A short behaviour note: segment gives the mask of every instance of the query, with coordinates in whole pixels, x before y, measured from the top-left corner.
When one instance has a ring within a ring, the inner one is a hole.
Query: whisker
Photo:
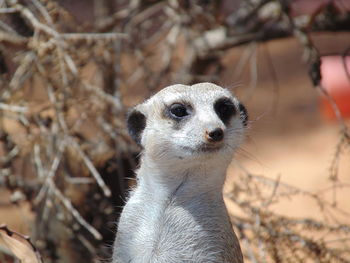
[[[241,147],[239,147],[236,149],[236,153],[243,156],[248,159],[252,161],[256,162],[261,165],[262,165],[261,161],[254,155],[245,149]]]

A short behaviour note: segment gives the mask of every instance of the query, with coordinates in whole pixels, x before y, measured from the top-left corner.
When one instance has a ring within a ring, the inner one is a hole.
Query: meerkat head
[[[133,108],[128,117],[127,123],[130,135],[144,150],[145,154],[158,159],[165,158],[169,160],[192,160],[202,158],[210,158],[215,155],[222,155],[232,157],[233,152],[240,144],[244,136],[244,132],[248,118],[246,109],[228,90],[211,83],[200,83],[190,86],[177,84],[165,88],[143,103]]]

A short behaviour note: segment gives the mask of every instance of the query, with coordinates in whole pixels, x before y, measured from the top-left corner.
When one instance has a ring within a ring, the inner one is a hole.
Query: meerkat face
[[[155,158],[185,159],[190,160],[194,158],[211,156],[215,154],[232,154],[242,141],[247,123],[247,113],[245,108],[229,91],[211,83],[200,83],[192,86],[180,85],[175,85],[167,87],[156,94],[148,100],[134,108],[129,115],[128,120],[128,127],[130,134],[135,141],[144,148],[145,152]]]

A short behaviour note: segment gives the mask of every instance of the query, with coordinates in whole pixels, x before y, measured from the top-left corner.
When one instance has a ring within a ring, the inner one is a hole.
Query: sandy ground
[[[298,42],[290,39],[279,41],[273,41],[259,46],[257,54],[258,68],[258,84],[256,88],[249,87],[250,83],[249,69],[245,71],[240,82],[242,87],[237,88],[237,92],[246,104],[252,120],[248,133],[247,141],[242,147],[246,153],[238,154],[237,159],[249,172],[272,178],[280,176],[280,180],[309,192],[316,193],[329,188],[332,184],[329,178],[331,162],[340,136],[340,127],[337,122],[328,120],[320,113],[320,96],[312,86],[307,74],[307,68],[301,60],[302,51]],[[350,149],[343,151],[339,166],[339,180],[349,186],[336,191],[335,200],[332,191],[323,191],[323,196],[330,202],[336,201],[338,207],[350,213]],[[279,213],[295,217],[311,217],[318,218],[320,213],[315,202],[307,198],[300,197],[274,205],[274,210]],[[323,52],[329,52],[343,50],[342,44],[349,43],[350,35],[340,34],[332,37],[328,35],[317,35],[313,37]],[[223,75],[222,81],[223,85],[230,86],[232,73],[237,63],[231,63],[238,60],[244,49],[239,50],[233,50],[224,59],[228,69]],[[231,184],[239,170],[233,165],[228,172],[227,189],[229,189]],[[350,223],[350,217],[342,217],[342,221]],[[228,203],[233,213],[235,212],[233,207]],[[271,81],[272,76],[276,76],[275,81]],[[273,64],[273,70],[268,66]],[[249,94],[249,89],[254,91]]]

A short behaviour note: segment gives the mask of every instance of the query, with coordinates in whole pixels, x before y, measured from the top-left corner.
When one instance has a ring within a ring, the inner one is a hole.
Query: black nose
[[[217,128],[212,131],[208,133],[209,139],[209,140],[213,141],[218,142],[222,140],[224,136],[224,133],[222,129],[221,128]]]

